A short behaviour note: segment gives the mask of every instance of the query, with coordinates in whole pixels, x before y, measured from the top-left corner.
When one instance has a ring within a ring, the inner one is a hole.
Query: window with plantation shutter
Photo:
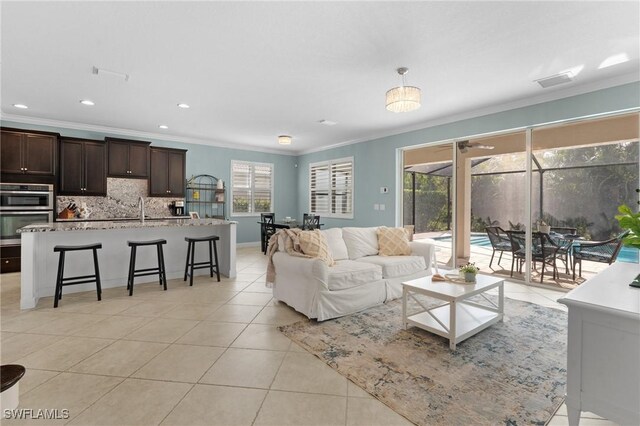
[[[273,164],[236,161],[231,161],[231,189],[232,215],[239,216],[245,215],[252,216],[256,216],[262,213],[273,211]]]
[[[326,217],[345,218],[353,218],[353,186],[354,164],[353,157],[341,159],[309,164],[309,177],[310,193],[309,207],[310,213]]]

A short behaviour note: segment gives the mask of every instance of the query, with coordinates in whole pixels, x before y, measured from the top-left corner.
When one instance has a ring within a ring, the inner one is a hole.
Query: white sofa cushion
[[[321,232],[325,237],[327,241],[330,251],[334,260],[344,260],[349,258],[348,250],[346,245],[343,239],[343,233],[341,228],[329,228],[331,229],[322,230]]]
[[[328,280],[327,285],[330,290],[343,290],[374,282],[382,279],[383,272],[381,266],[370,263],[361,262],[350,260],[339,260],[332,267],[328,268]]]
[[[421,256],[368,256],[359,259],[355,262],[372,264],[380,266],[382,269],[382,274],[384,279],[405,276],[417,273],[426,269],[425,259]]]
[[[379,250],[377,234],[377,227],[362,228],[352,227],[347,227],[342,229],[343,239],[348,249],[349,259],[353,260],[361,258],[365,256],[370,256],[377,255]]]

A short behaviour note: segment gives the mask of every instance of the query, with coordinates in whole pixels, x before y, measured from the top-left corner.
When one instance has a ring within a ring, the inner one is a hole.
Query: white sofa
[[[276,276],[273,286],[274,298],[285,303],[308,317],[321,321],[354,313],[402,296],[402,281],[430,275],[434,250],[433,240],[411,241],[412,256],[378,256],[377,227],[363,228],[347,227],[321,230],[327,239],[330,250],[336,264],[330,267],[322,260],[291,256],[282,250],[283,244],[279,244],[280,250],[273,255]]]

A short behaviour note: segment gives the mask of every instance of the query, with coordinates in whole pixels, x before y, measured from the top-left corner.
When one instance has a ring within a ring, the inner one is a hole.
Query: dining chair
[[[268,242],[270,238],[277,231],[273,225],[275,221],[275,213],[261,213],[261,248],[263,253],[266,254],[268,246]]]
[[[516,265],[516,260],[518,263],[517,270],[520,274],[522,271],[522,265],[525,261],[526,257],[526,236],[525,231],[515,230],[509,230],[504,232],[508,235],[511,245],[512,259],[510,276],[513,277],[514,266]]]
[[[627,230],[614,238],[604,241],[599,242],[587,241],[583,241],[573,246],[573,280],[575,281],[576,264],[579,266],[579,275],[581,278],[581,270],[582,260],[611,264],[616,260],[622,246],[622,239],[631,231]]]
[[[506,251],[513,252],[513,247],[510,239],[507,233],[501,227],[495,226],[491,226],[485,228],[493,250],[489,266],[491,269],[492,262],[496,251],[499,251],[500,253],[498,261],[499,266],[501,261],[503,252]]]
[[[557,269],[557,264],[558,252],[560,248],[547,233],[539,232],[532,232],[532,259],[534,262],[534,267],[536,262],[541,262],[542,268],[540,276],[540,282],[542,283],[544,276],[546,266],[549,266],[553,268],[553,280],[560,276],[559,275]]]
[[[311,214],[304,213],[303,218],[302,229],[305,230],[310,230],[319,229],[320,227],[320,216]]]

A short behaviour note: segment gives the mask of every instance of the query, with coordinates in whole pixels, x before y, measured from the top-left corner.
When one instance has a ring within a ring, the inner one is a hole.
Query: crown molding
[[[297,155],[304,155],[328,150],[387,137],[425,129],[437,126],[507,111],[571,97],[609,88],[640,81],[637,73],[629,73],[608,79],[574,86],[568,88],[504,103],[488,106],[443,117],[439,117],[411,126],[406,127],[401,130],[374,133],[367,136],[322,147],[305,150],[297,151]]]
[[[25,124],[39,125],[103,133],[130,137],[132,136],[144,139],[153,139],[161,141],[187,143],[223,148],[257,152],[261,152],[280,155],[295,156],[300,155],[294,151],[288,151],[236,144],[220,142],[211,140],[188,137],[174,136],[167,134],[163,134],[139,131],[128,129],[65,121],[11,114],[0,112],[0,120],[5,120]]]
[[[636,73],[630,73],[604,80],[572,86],[564,89],[503,103],[436,118],[410,126],[390,131],[372,133],[362,137],[326,146],[303,150],[289,151],[237,144],[198,138],[177,136],[112,127],[12,114],[8,114],[0,111],[0,120],[6,120],[20,123],[64,128],[125,136],[132,136],[147,139],[153,139],[170,142],[188,143],[223,148],[291,156],[297,156],[330,150],[341,147],[429,128],[436,126],[479,117],[566,98],[626,84],[640,81]]]

